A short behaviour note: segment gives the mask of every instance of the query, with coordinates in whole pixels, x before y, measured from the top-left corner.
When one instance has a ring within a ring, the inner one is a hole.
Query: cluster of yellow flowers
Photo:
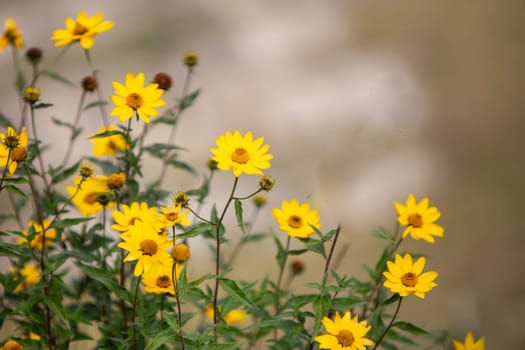
[[[177,280],[191,254],[187,243],[176,243],[175,227],[191,225],[185,194],[176,193],[173,198],[173,204],[165,207],[149,207],[147,203],[134,202],[127,204],[118,203],[118,195],[112,195],[127,182],[125,173],[92,176],[93,168],[86,164],[81,169],[81,176],[74,177],[74,185],[66,187],[72,202],[83,216],[95,215],[104,210],[117,207],[112,213],[114,223],[111,227],[120,234],[121,241],[116,245],[127,252],[123,262],[135,262],[134,273],[144,286],[144,292],[175,295],[177,291]],[[218,137],[215,142],[216,148],[210,148],[212,164],[219,170],[232,171],[236,182],[242,174],[261,175],[268,169],[273,158],[263,137],[255,138],[250,131],[242,134],[238,129]],[[110,98],[114,105],[111,115],[119,118],[119,122],[131,123],[133,116],[147,123],[159,115],[158,108],[167,105],[162,98],[167,86],[172,83],[164,76],[158,76],[154,83],[146,84],[145,73],[127,73],[124,84],[113,81],[114,94]],[[383,285],[402,298],[412,295],[422,299],[436,286],[437,271],[423,272],[427,260],[422,256],[415,261],[409,253],[393,255],[393,261],[387,261]],[[371,329],[366,320],[360,321],[357,315],[352,316],[350,311],[345,311],[342,317],[337,311],[333,320],[325,316],[322,321],[327,333],[314,337],[321,349],[346,350],[362,350],[375,343],[365,336]],[[394,206],[398,214],[397,222],[405,227],[400,239],[409,237],[434,243],[436,237],[443,237],[444,229],[436,223],[442,213],[435,207],[430,207],[428,197],[418,202],[414,195],[410,194],[405,204],[395,202]],[[281,230],[287,234],[289,238],[306,239],[321,228],[318,210],[312,209],[309,202],[300,203],[295,197],[288,201],[282,201],[281,208],[274,208],[271,212]],[[57,47],[79,43],[84,50],[90,50],[94,44],[94,36],[113,29],[113,22],[104,20],[104,15],[100,13],[90,17],[86,12],[80,12],[75,19],[68,17],[65,21],[65,29],[56,29],[51,37]],[[9,126],[6,133],[0,133],[0,166],[4,168],[4,173],[14,174],[19,163],[24,161],[27,154],[28,137],[24,127],[19,133]],[[119,129],[114,125],[106,125],[91,137],[94,157],[115,156],[130,149],[129,141],[120,133],[113,133]],[[32,222],[17,243],[39,250],[51,246],[57,235],[48,218],[39,223]],[[17,49],[24,45],[22,33],[13,19],[7,18],[4,34],[0,38],[0,52],[10,45]],[[13,271],[14,278],[20,280],[17,291],[39,282],[41,271],[34,265],[29,263],[20,271]],[[454,340],[453,344],[456,350],[484,350],[484,338],[475,342],[472,333],[468,333],[464,343]],[[241,310],[234,310],[222,316],[226,323],[234,323],[246,319],[246,314]],[[258,191],[272,189],[274,182],[268,175],[263,175]],[[184,59],[187,66],[191,69],[198,63],[198,56],[193,52],[188,52]],[[26,91],[26,101],[33,104],[40,97],[35,87]],[[214,304],[207,307],[206,314],[214,318],[220,308],[214,299]],[[20,345],[14,340],[9,340],[0,349],[21,349]]]

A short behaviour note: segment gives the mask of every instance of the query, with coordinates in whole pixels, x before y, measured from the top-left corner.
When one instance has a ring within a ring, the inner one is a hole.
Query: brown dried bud
[[[36,64],[41,60],[43,53],[41,49],[37,47],[30,47],[26,52],[26,57],[28,61],[32,64]]]
[[[158,84],[158,88],[166,91],[170,89],[172,85],[172,80],[171,76],[166,73],[160,72],[155,75],[152,82]]]
[[[88,92],[93,92],[97,89],[98,85],[97,79],[93,76],[87,76],[82,80],[81,84],[83,89]]]

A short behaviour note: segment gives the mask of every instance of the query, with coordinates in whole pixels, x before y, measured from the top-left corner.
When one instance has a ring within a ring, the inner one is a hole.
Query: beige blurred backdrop
[[[270,173],[278,181],[268,204],[258,219],[255,230],[278,229],[271,217],[271,208],[293,197],[310,202],[320,211],[323,230],[342,224],[341,244],[350,244],[338,272],[364,276],[362,264],[375,262],[383,244],[371,234],[378,225],[393,229],[396,216],[392,201],[404,202],[411,191],[419,198],[426,197],[443,212],[440,222],[446,229],[445,237],[434,244],[407,240],[401,249],[428,254],[428,268],[439,272],[438,285],[423,301],[413,297],[405,303],[400,318],[428,328],[448,328],[454,338],[463,339],[468,330],[486,337],[487,349],[525,349],[525,283],[522,279],[525,239],[521,221],[525,199],[523,141],[525,102],[523,1],[184,1],[94,0],[0,1],[0,21],[13,16],[23,31],[27,47],[38,46],[44,50],[46,67],[60,52],[49,39],[53,30],[64,26],[64,18],[85,10],[91,15],[100,11],[115,23],[114,29],[97,37],[91,52],[95,66],[100,70],[101,86],[107,98],[112,92],[111,81],[123,81],[126,73],[143,71],[150,78],[159,71],[169,72],[176,82],[172,96],[181,92],[185,71],[180,59],[186,50],[196,50],[201,58],[192,81],[192,88],[202,88],[195,106],[185,113],[177,130],[176,143],[189,149],[181,157],[203,173],[216,137],[228,130],[252,131],[256,136],[264,136],[274,156]],[[52,145],[45,155],[47,163],[61,160],[68,136],[51,123],[51,116],[72,122],[80,92],[48,79],[41,79],[42,99],[56,106],[38,112],[37,123],[44,142]],[[269,241],[240,252],[235,276],[247,278],[276,274],[273,243]],[[0,55],[0,112],[14,119],[19,118],[19,105],[13,89],[14,77],[10,52]],[[90,71],[81,49],[75,45],[53,69],[77,83]],[[195,277],[210,269],[211,257],[204,243],[196,241],[190,271]],[[204,210],[215,200],[222,206],[232,183],[232,174],[220,173],[214,178],[212,195]],[[201,180],[179,171],[169,174],[166,188],[171,191],[197,187]],[[323,263],[313,256],[306,264],[308,273],[292,283],[299,290],[306,281],[320,279]],[[84,135],[95,131],[102,125],[95,110],[83,115]],[[248,194],[256,185],[257,177],[242,176],[240,191]],[[150,181],[160,170],[157,162],[146,163],[145,178]],[[75,145],[76,157],[91,154],[88,140]],[[156,127],[148,141],[166,140],[168,132]],[[230,214],[231,237],[239,235]]]

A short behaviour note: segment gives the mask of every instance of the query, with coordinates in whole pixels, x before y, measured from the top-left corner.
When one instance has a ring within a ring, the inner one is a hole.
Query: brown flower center
[[[141,107],[142,106],[144,101],[143,100],[142,96],[137,93],[132,93],[127,96],[126,101],[127,106],[135,110]]]
[[[160,288],[168,288],[172,285],[170,277],[166,275],[161,275],[163,276],[159,276],[156,280],[156,286]]]
[[[169,221],[176,221],[178,218],[178,213],[174,212],[169,212],[165,214],[166,219]]]
[[[411,214],[408,218],[408,222],[410,226],[412,226],[416,228],[419,228],[423,226],[423,221],[421,215],[417,214]]]
[[[337,336],[336,337],[338,341],[338,344],[342,345],[343,347],[350,346],[351,346],[354,341],[354,337],[352,333],[350,331],[346,330],[340,330]]]
[[[235,149],[231,156],[231,160],[237,163],[242,164],[246,164],[250,159],[249,153],[248,153],[246,149],[240,147]]]
[[[88,32],[88,28],[85,26],[77,22],[76,22],[73,30],[73,34],[76,35],[82,35]]]
[[[97,194],[94,192],[93,192],[86,194],[84,197],[84,202],[91,205],[96,203],[97,201]]]
[[[417,277],[414,273],[410,272],[405,274],[401,277],[401,283],[406,287],[415,287],[417,283]]]
[[[142,251],[143,256],[144,255],[152,256],[157,253],[158,246],[156,242],[154,240],[150,239],[145,239],[140,243],[140,247],[139,251]]]
[[[4,138],[3,143],[5,147],[12,150],[18,147],[19,143],[19,139],[18,135],[9,135],[9,134]]]
[[[288,221],[287,221],[289,226],[295,229],[302,227],[303,223],[301,216],[293,215],[289,217]]]

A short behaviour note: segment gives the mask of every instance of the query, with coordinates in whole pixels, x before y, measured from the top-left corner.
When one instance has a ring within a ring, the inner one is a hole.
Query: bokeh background
[[[181,157],[203,173],[216,137],[228,130],[250,131],[265,138],[274,156],[270,173],[278,182],[257,222],[257,230],[278,229],[271,217],[271,208],[292,197],[311,202],[321,213],[323,229],[343,225],[341,242],[349,247],[338,271],[363,276],[362,264],[375,262],[383,244],[371,234],[378,225],[393,229],[396,217],[392,201],[405,202],[408,193],[427,198],[444,213],[439,221],[446,229],[445,237],[433,245],[418,241],[406,241],[401,248],[427,254],[429,269],[439,271],[438,286],[424,301],[413,298],[405,303],[400,318],[428,328],[448,328],[453,338],[463,339],[468,330],[486,337],[487,349],[525,349],[525,283],[523,277],[525,234],[522,227],[525,168],[524,164],[525,98],[523,1],[290,1],[140,1],[0,0],[0,21],[12,16],[23,30],[26,46],[42,47],[47,65],[61,53],[49,39],[53,30],[64,26],[64,18],[85,10],[91,15],[100,11],[116,24],[113,30],[97,37],[91,53],[106,97],[113,93],[111,81],[123,81],[127,72],[145,72],[148,78],[160,71],[171,73],[176,83],[171,97],[181,92],[185,71],[181,58],[186,50],[196,50],[201,58],[192,81],[192,88],[202,88],[196,104],[184,114],[177,131],[176,143],[189,149]],[[68,136],[57,131],[50,117],[72,121],[81,91],[44,78],[39,82],[43,100],[56,106],[39,112],[38,122],[44,142],[52,145],[45,155],[46,162],[61,160]],[[238,276],[256,277],[276,273],[273,243],[264,243],[240,252]],[[20,115],[19,103],[13,89],[15,77],[8,50],[0,56],[0,113],[15,119]],[[77,83],[90,71],[79,46],[71,48],[53,69]],[[202,180],[176,170],[168,175],[167,189],[173,191],[196,187]],[[223,202],[232,183],[232,174],[220,173],[214,179],[214,192],[204,211],[214,201]],[[204,244],[196,243],[191,269],[196,276],[210,268],[211,257]],[[321,275],[322,263],[314,258],[306,261],[307,273],[292,283],[297,288]],[[85,135],[97,130],[102,123],[95,110],[84,115]],[[90,153],[91,145],[84,140],[75,147],[76,158]],[[256,185],[257,178],[242,177],[241,190],[247,193]],[[160,168],[157,162],[147,163],[146,180],[153,178]],[[149,140],[166,140],[168,132],[156,127]]]

